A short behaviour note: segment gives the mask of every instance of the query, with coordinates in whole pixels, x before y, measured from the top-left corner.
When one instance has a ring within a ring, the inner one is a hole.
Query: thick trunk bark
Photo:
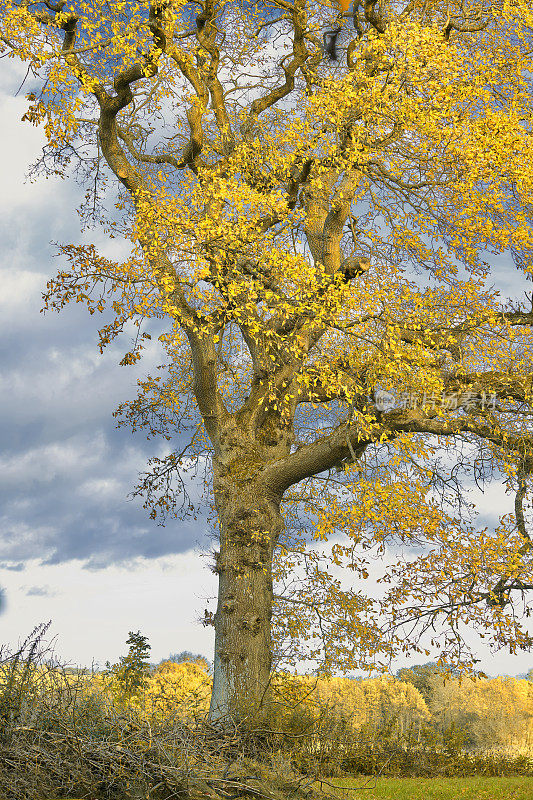
[[[215,498],[220,530],[220,550],[217,554],[215,568],[219,576],[218,604],[214,619],[215,633],[214,676],[209,718],[214,721],[228,715],[235,719],[239,717],[243,702],[252,704],[264,702],[267,696],[272,663],[271,622],[273,597],[272,564],[274,549],[284,524],[279,509],[279,500],[256,478],[258,470],[247,463],[245,459],[235,459],[233,469],[215,468],[214,482]]]

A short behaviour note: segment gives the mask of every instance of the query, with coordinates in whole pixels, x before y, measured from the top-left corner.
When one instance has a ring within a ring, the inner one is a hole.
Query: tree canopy
[[[179,472],[198,459],[207,465],[220,544],[213,567],[221,579],[215,629],[214,695],[218,698],[247,686],[245,673],[264,683],[271,664],[271,613],[278,655],[288,660],[309,656],[343,668],[386,666],[398,651],[421,648],[420,631],[427,630],[446,658],[473,665],[462,635],[466,624],[488,633],[496,647],[527,648],[533,643],[514,605],[531,587],[531,544],[523,508],[533,464],[531,342],[533,304],[504,303],[490,282],[490,254],[508,253],[522,274],[533,276],[530,216],[533,178],[531,87],[533,10],[526,0],[472,3],[365,0],[343,18],[335,62],[329,59],[321,35],[337,18],[339,8],[328,0],[245,2],[4,0],[0,20],[2,53],[26,61],[33,83],[24,120],[43,127],[47,141],[37,171],[74,176],[88,187],[81,209],[82,224],[97,224],[129,244],[129,255],[118,263],[103,256],[91,245],[61,244],[64,267],[47,285],[44,310],[59,310],[72,299],[110,317],[99,330],[101,350],[132,323],[138,331],[121,365],[141,359],[151,320],[165,328],[158,338],[168,357],[163,374],[140,382],[138,397],[117,409],[119,422],[181,444],[162,460],[154,459],[137,488],[154,516],[194,512]],[[495,531],[478,529],[461,489],[460,470],[483,476],[499,470],[516,493],[515,514],[502,517]],[[369,560],[394,543],[406,552],[386,566],[381,597],[364,590]],[[352,569],[355,588],[345,589],[318,551],[305,546],[312,534],[318,541],[333,537],[332,562]],[[110,189],[119,191],[115,211],[106,210]],[[290,584],[302,566],[306,580]]]

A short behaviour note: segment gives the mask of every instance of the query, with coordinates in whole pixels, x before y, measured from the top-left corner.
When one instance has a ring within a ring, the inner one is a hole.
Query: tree
[[[436,726],[443,732],[448,729],[464,730],[469,746],[479,749],[493,750],[499,747],[527,747],[531,734],[531,713],[533,696],[526,681],[505,676],[486,680],[463,680],[435,681],[431,709]]]
[[[144,688],[150,670],[149,655],[151,647],[146,636],[139,631],[135,633],[130,631],[126,643],[129,647],[128,654],[119,658],[119,663],[111,667],[108,661],[106,667],[117,681],[127,698]]]
[[[167,658],[163,659],[159,662],[158,666],[169,663],[173,663],[177,664],[188,663],[196,664],[202,667],[207,671],[209,671],[210,667],[209,661],[201,654],[195,654],[190,651],[181,651],[183,652],[170,654]]]
[[[145,700],[147,711],[163,718],[171,714],[183,717],[191,716],[206,712],[209,707],[209,699],[211,692],[211,680],[207,669],[206,662],[203,658],[197,661],[185,660],[178,662],[167,660],[158,665],[147,683]]]
[[[530,7],[527,2],[481,2],[469,11],[460,2],[354,3],[352,40],[338,43],[338,62],[325,58],[320,35],[338,14],[327,0],[259,0],[255,3],[87,0],[3,0],[0,28],[4,54],[26,61],[34,84],[24,120],[43,126],[48,140],[37,168],[47,174],[74,174],[88,186],[81,219],[129,242],[132,252],[121,264],[100,255],[94,246],[60,245],[66,266],[48,283],[43,310],[59,310],[72,299],[111,317],[99,330],[101,350],[130,323],[138,328],[133,346],[120,363],[127,366],[141,358],[150,319],[165,327],[159,339],[168,356],[165,375],[141,380],[139,396],[117,409],[118,421],[175,443],[168,457],[154,460],[137,487],[153,517],[194,512],[179,471],[203,460],[211,477],[218,546],[213,567],[219,577],[215,632],[212,720],[237,709],[244,698],[266,698],[275,637],[277,657],[324,657],[324,667],[383,666],[402,648],[421,652],[420,633],[443,619],[442,657],[473,665],[460,634],[466,623],[488,631],[497,646],[529,647],[532,642],[511,604],[531,587],[531,545],[522,508],[533,464],[531,350],[533,310],[501,301],[496,290],[484,284],[490,272],[486,253],[511,252],[519,269],[531,276],[532,233],[529,224],[532,175]],[[473,468],[476,478],[499,469],[516,493],[515,515],[503,517],[495,533],[471,524],[458,474]],[[341,585],[314,550],[305,550],[304,526],[318,539],[342,533],[332,550],[333,564],[349,565],[360,584],[368,574],[365,554],[382,554],[389,543],[412,547],[384,573],[390,585],[381,599]],[[119,189],[116,212],[106,213],[102,198],[109,184]],[[303,564],[305,582],[289,586]],[[439,449],[458,463],[442,465]]]
[[[396,678],[401,681],[412,684],[420,693],[427,703],[431,700],[435,679],[439,679],[442,675],[443,670],[434,662],[429,662],[425,664],[414,665],[410,668],[402,668],[396,672]]]
[[[373,727],[375,737],[394,721],[402,729],[406,730],[414,726],[419,726],[430,717],[422,692],[410,682],[404,682],[381,676],[380,678],[370,678],[359,681],[350,681],[345,678],[335,678],[318,682],[317,691],[318,698],[322,703],[327,702],[331,708],[343,713],[351,722],[355,729],[365,726]]]

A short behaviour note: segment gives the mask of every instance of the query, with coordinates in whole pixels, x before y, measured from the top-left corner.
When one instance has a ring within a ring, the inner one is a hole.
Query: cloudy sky
[[[126,500],[149,457],[165,453],[161,444],[116,428],[112,413],[121,402],[134,396],[137,379],[152,371],[159,362],[156,341],[136,367],[117,366],[127,347],[127,338],[98,354],[95,320],[79,305],[68,306],[61,314],[40,314],[42,290],[59,267],[51,242],[94,242],[104,256],[120,257],[120,243],[104,240],[99,233],[80,234],[75,210],[81,198],[78,185],[58,180],[23,183],[27,167],[38,155],[42,141],[40,132],[20,120],[25,108],[24,98],[15,95],[25,73],[12,61],[3,58],[0,73],[0,173],[3,177],[0,198],[0,325],[1,329],[0,406],[0,587],[4,593],[0,618],[0,642],[13,648],[38,623],[50,620],[56,655],[74,664],[114,662],[123,653],[128,631],[139,629],[150,638],[153,662],[180,650],[191,650],[212,657],[212,629],[202,627],[198,621],[217,587],[199,550],[209,546],[205,521],[169,522],[162,528],[151,522],[139,499]],[[480,648],[481,667],[491,674],[523,672],[533,665],[533,654],[512,657],[503,653],[493,657]],[[472,498],[481,500],[483,524],[496,524],[498,514],[512,510],[512,498],[499,486]],[[505,259],[498,260],[493,279],[505,296],[519,296],[527,286]]]

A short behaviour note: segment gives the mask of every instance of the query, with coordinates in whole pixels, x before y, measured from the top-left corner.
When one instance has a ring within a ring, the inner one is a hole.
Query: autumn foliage
[[[449,678],[434,663],[418,668],[401,670],[401,677],[383,676],[363,679],[337,678],[317,679],[313,676],[281,674],[273,675],[273,704],[244,721],[239,747],[250,757],[257,755],[253,750],[260,738],[263,758],[270,754],[298,774],[332,776],[379,773],[393,775],[530,774],[533,769],[533,682],[515,678],[469,679]],[[141,753],[151,750],[150,737],[164,737],[178,726],[194,725],[200,731],[208,712],[212,678],[203,663],[186,661],[179,663],[167,661],[152,668],[141,684],[127,693],[118,673],[65,672],[42,665],[4,664],[0,676],[0,711],[4,718],[5,731],[27,731],[42,736],[41,730],[54,730],[60,719],[80,736],[105,737],[110,725],[119,731],[118,748],[126,746]]]
[[[114,702],[121,701],[140,709],[153,721],[176,717],[180,719],[194,719],[203,716],[208,711],[211,686],[211,679],[204,668],[196,663],[185,662],[180,664],[169,662],[163,662],[145,679],[143,687],[125,699],[123,687],[115,675],[108,676],[94,675],[94,685]]]

